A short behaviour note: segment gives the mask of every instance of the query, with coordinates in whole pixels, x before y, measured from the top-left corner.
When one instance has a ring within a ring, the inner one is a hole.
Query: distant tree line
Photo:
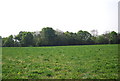
[[[87,31],[83,31],[81,30],[76,33],[70,32],[66,31],[68,32],[63,32],[59,30],[55,30],[50,27],[46,27],[45,29],[44,27],[41,31],[37,32],[32,32],[20,31],[18,35],[13,36],[13,35],[8,36],[10,37],[4,37],[3,39],[0,35],[0,38],[2,38],[2,45],[4,47],[28,47],[32,46],[30,47],[36,46],[34,47],[43,46],[55,46],[72,45],[85,45],[102,44],[120,44],[120,33],[115,33],[117,32],[113,31],[100,35],[94,35],[95,31],[91,31],[93,32],[93,35]]]

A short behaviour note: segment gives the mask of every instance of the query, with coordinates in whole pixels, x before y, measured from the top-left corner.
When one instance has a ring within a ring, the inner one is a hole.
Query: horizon
[[[2,29],[0,31],[0,36],[4,37],[8,37],[10,35],[16,35],[21,31],[27,31],[32,32],[37,31],[41,31],[42,28],[47,27],[51,27],[55,30],[58,29],[64,32],[69,31],[69,32],[73,32],[75,33],[80,30],[87,31],[91,33],[90,31],[96,29],[94,30],[98,30],[98,35],[104,34],[107,31],[114,31],[118,33],[118,4],[119,0],[57,0],[59,1],[53,0],[46,0],[42,1],[36,0],[24,0],[18,1],[14,0],[8,1],[10,0],[3,0],[5,1],[0,1],[0,9],[2,13],[0,13],[0,23],[1,21],[0,27],[2,27]]]

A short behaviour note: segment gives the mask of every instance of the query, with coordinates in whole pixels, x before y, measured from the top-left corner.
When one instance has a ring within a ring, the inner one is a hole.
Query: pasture
[[[43,47],[3,47],[2,50],[2,78],[5,79],[117,79],[118,77],[118,45],[116,44],[112,44],[114,45],[88,45],[70,46],[61,46]]]

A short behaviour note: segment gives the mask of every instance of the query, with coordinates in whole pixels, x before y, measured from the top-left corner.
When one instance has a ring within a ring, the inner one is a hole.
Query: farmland
[[[117,79],[118,77],[118,45],[116,44],[112,44],[114,45],[90,45],[72,46],[60,46],[42,47],[3,47],[2,50],[2,78],[5,79]]]

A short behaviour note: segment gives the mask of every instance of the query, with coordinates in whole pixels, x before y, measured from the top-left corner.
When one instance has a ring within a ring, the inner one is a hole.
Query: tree
[[[98,35],[98,31],[96,30],[91,30],[91,32],[92,36],[97,37]]]
[[[118,41],[117,37],[117,33],[114,31],[113,31],[109,33],[110,35],[110,43],[112,44],[116,44]]]
[[[120,43],[120,34],[119,32],[117,36],[118,41],[117,41],[119,45]]]
[[[24,46],[32,46],[33,44],[33,36],[31,32],[28,32],[22,36],[21,45]]]
[[[22,38],[22,36],[26,34],[26,32],[20,31],[18,35],[16,35],[14,39],[20,42],[21,42]]]
[[[69,31],[65,32],[67,43],[68,41],[68,45],[73,45],[77,44],[76,40],[77,42],[77,34],[72,32],[67,32]]]
[[[20,42],[15,40],[14,43],[14,47],[20,47],[21,46]]]
[[[20,31],[18,35],[14,36],[14,39],[12,35],[8,37],[4,38],[2,38],[2,46],[7,46],[11,47],[13,46],[17,47],[21,46],[25,47],[26,46],[45,46],[62,45],[77,45],[94,44],[115,44],[120,43],[119,40],[120,42],[120,33],[116,33],[115,31],[108,32],[110,31],[105,31],[107,32],[101,35],[97,35],[97,30],[92,30],[91,33],[93,34],[91,34],[87,31],[83,31],[81,30],[76,33],[70,32],[66,31],[68,32],[63,32],[60,30],[55,30],[50,27],[45,27],[47,28],[43,28],[42,31],[32,32]],[[1,36],[0,38],[1,40]]]
[[[91,30],[91,36],[92,34],[91,41],[92,39],[92,44],[96,44],[96,39],[98,36],[98,31],[94,29],[95,30]]]
[[[34,34],[33,37],[33,45],[36,46],[41,46],[42,42],[40,33],[38,34]]]
[[[15,40],[19,42],[21,45],[22,46],[32,46],[33,44],[33,36],[31,32],[21,32],[23,31],[19,32],[19,33],[15,38]]]
[[[54,30],[50,27],[45,27],[47,28],[43,28],[41,32],[42,45],[56,45],[56,40],[55,42],[56,35],[55,34],[55,30]]]
[[[104,39],[106,39],[106,43],[104,44],[110,44],[110,31],[106,31],[104,35],[103,33]]]
[[[93,36],[89,33],[90,32],[80,30],[80,31],[77,32],[77,36],[79,37],[78,41],[79,39],[80,44],[90,44],[92,41],[91,37]]]
[[[104,34],[97,37],[96,38],[96,44],[108,44],[109,43],[108,40],[104,35]]]
[[[14,47],[14,40],[12,35],[11,34],[8,38],[2,39],[4,40],[3,45],[5,47]]]
[[[64,32],[60,31],[61,30],[57,30],[55,31],[56,37],[56,45],[67,45],[68,43],[67,38]]]
[[[108,44],[113,44],[117,43],[118,39],[117,38],[117,33],[114,31],[110,32],[107,32],[104,34],[103,35],[108,42]]]

